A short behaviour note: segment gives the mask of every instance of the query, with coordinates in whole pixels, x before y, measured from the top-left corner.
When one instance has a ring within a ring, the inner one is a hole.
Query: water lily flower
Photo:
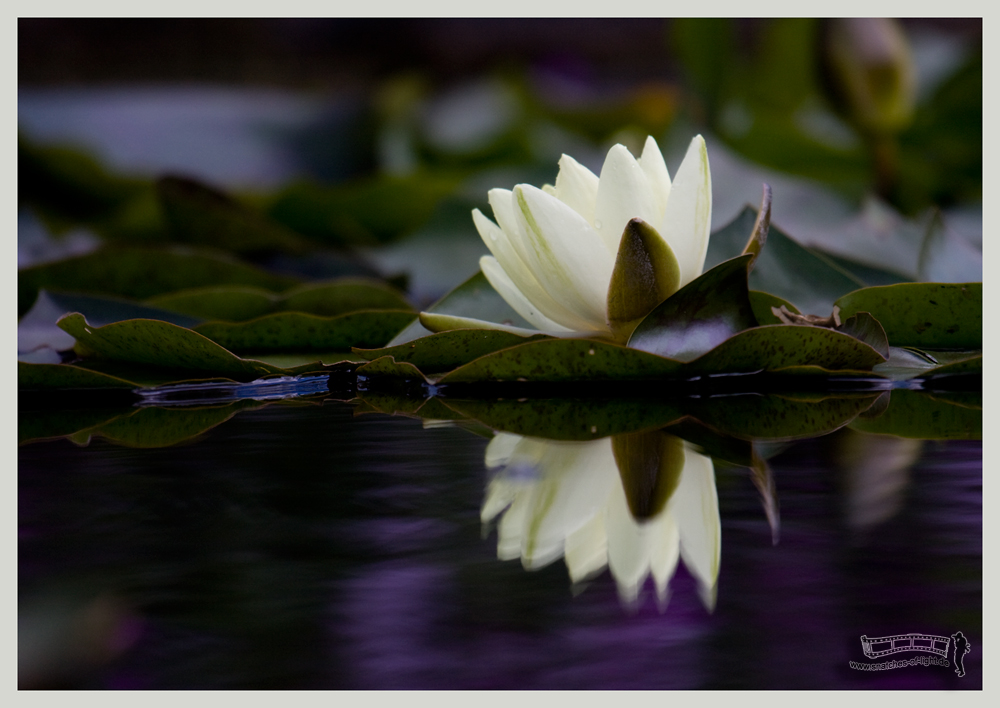
[[[488,194],[496,223],[477,209],[472,212],[474,223],[492,255],[481,258],[480,268],[493,287],[520,315],[539,330],[559,337],[596,336],[624,339],[636,322],[664,299],[702,273],[710,231],[712,198],[709,165],[704,139],[699,135],[694,138],[672,182],[656,140],[649,136],[638,160],[620,143],[609,150],[599,177],[568,155],[562,155],[555,185],[533,186],[519,183],[513,190],[493,189]],[[421,321],[431,329],[462,327],[499,327],[493,323],[421,313]]]
[[[681,558],[689,572],[697,579],[704,603],[712,608],[719,569],[721,530],[712,460],[677,439],[678,449],[684,451],[678,480],[662,509],[641,521],[634,518],[620,477],[611,438],[585,442],[556,442],[499,432],[486,449],[486,466],[500,469],[489,485],[480,515],[485,524],[504,513],[498,525],[498,557],[504,561],[520,558],[526,570],[538,569],[564,557],[573,584],[610,568],[623,602],[634,605],[647,578],[652,574],[661,609],[666,605],[669,583]]]

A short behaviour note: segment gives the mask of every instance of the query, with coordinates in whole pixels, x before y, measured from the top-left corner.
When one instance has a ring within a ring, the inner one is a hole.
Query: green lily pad
[[[60,146],[40,146],[19,134],[18,139],[18,198],[20,202],[30,204],[45,214],[51,214],[70,223],[84,222],[106,217],[150,186],[142,181],[112,175],[90,155],[78,149]]]
[[[359,278],[343,278],[335,281],[303,285],[288,292],[278,301],[278,307],[284,311],[297,311],[321,316],[330,317],[363,310],[413,310],[411,306],[399,291],[379,281]]]
[[[769,293],[751,290],[749,293],[749,298],[754,317],[759,325],[783,324],[781,320],[773,314],[771,307],[779,309],[783,306],[789,311],[797,314],[801,314],[799,310],[793,305],[787,301]]]
[[[690,407],[691,415],[723,434],[750,441],[787,441],[821,436],[843,427],[872,405],[880,394],[831,395],[812,398],[805,400],[774,394],[747,394],[695,400]]]
[[[823,315],[829,314],[835,301],[842,296],[866,285],[819,252],[801,245],[771,223],[766,246],[760,253],[748,280],[750,289],[766,292],[794,303],[800,312]],[[747,237],[753,230],[757,217],[754,209],[748,206],[734,221],[711,235],[705,266],[712,267],[741,253],[746,243]]]
[[[687,284],[656,307],[637,325],[628,342],[628,347],[683,361],[690,361],[719,345],[734,334],[757,325],[748,295],[747,280],[747,267],[755,259],[751,253],[724,262]]]
[[[495,381],[589,381],[646,380],[701,375],[774,371],[789,367],[816,367],[816,372],[869,371],[885,358],[871,347],[846,334],[822,327],[787,325],[771,325],[742,331],[690,362],[682,362],[634,349],[592,340],[564,339],[539,340],[498,351],[475,360],[441,377],[438,383],[443,384]]]
[[[890,355],[887,361],[874,367],[873,371],[879,375],[897,381],[933,375],[937,373],[970,373],[981,372],[982,351],[935,352],[890,346]]]
[[[29,310],[41,288],[83,293],[125,297],[141,300],[165,293],[193,287],[224,284],[252,286],[274,291],[283,291],[299,283],[299,279],[271,274],[227,257],[180,247],[159,249],[107,247],[91,254],[23,269],[18,272],[18,305],[19,317]]]
[[[417,228],[429,219],[440,201],[458,186],[458,179],[450,175],[416,173],[402,177],[385,174],[351,183],[331,186],[302,182],[288,186],[276,196],[267,211],[272,219],[313,240],[330,245],[361,244],[373,245],[386,242]]]
[[[46,407],[26,410],[19,408],[17,427],[19,445],[75,435],[81,431],[98,426],[119,416],[133,413],[136,409],[130,405],[118,408],[100,408],[68,409]]]
[[[850,370],[870,371],[876,364],[884,362],[885,358],[870,346],[846,334],[822,327],[791,325],[773,325],[759,327],[738,333],[711,351],[690,362],[685,372],[704,374],[761,371],[775,371],[794,366],[813,366],[829,371]]]
[[[158,319],[189,328],[199,323],[201,319],[154,306],[144,305],[127,299],[43,290],[52,304],[62,309],[63,313],[77,312],[83,314],[91,324],[98,326],[128,319]]]
[[[282,312],[241,323],[215,322],[205,323],[196,327],[195,331],[229,350],[239,352],[257,351],[286,352],[310,350],[340,350],[349,351],[352,346],[372,347],[383,344],[416,317],[412,311],[366,310],[329,318],[297,312]]]
[[[890,348],[886,334],[880,323],[867,312],[860,312],[845,319],[840,326],[836,327],[835,330],[849,335],[867,344],[881,354],[883,358],[888,359],[890,355]]]
[[[982,283],[947,284],[939,283],[902,283],[894,285],[871,287],[855,291],[838,299],[836,303],[841,309],[841,318],[848,317],[858,312],[868,312],[880,322],[893,346],[909,346],[928,349],[941,348],[975,349],[982,346]]]
[[[478,270],[476,273],[425,310],[425,312],[484,320],[510,326],[533,330],[535,328],[512,309],[508,303],[494,290],[482,272]],[[388,346],[395,346],[432,334],[418,322],[414,322],[398,334],[389,342]]]
[[[241,411],[261,407],[265,404],[251,400],[243,400],[221,406],[203,407],[168,408],[148,407],[139,409],[83,431],[93,436],[99,436],[123,446],[138,448],[161,448],[189,441],[228,420]]]
[[[119,377],[66,364],[35,364],[18,362],[18,390],[97,389],[95,388],[134,389],[140,384]]]
[[[244,380],[251,380],[267,374],[282,372],[277,368],[260,362],[242,359],[200,334],[172,324],[155,320],[129,320],[98,327],[91,327],[81,313],[73,313],[60,319],[58,325],[77,340],[76,348],[79,354],[135,364],[143,364],[163,368],[202,372]]]
[[[604,342],[576,339],[548,339],[531,342],[501,350],[479,358],[443,376],[437,383],[444,384],[491,381],[578,381],[640,380],[677,376],[683,367],[682,363],[642,351]]]
[[[370,361],[383,356],[391,356],[397,362],[409,362],[426,374],[431,374],[449,371],[470,361],[495,351],[548,337],[544,334],[527,338],[517,334],[496,330],[474,330],[453,330],[434,334],[403,344],[381,349],[367,350],[355,348],[354,352]]]
[[[399,291],[377,280],[351,277],[332,281],[312,283],[297,287],[280,296],[260,288],[227,285],[188,289],[156,296],[146,301],[150,305],[210,320],[241,322],[282,311],[294,311],[326,317],[336,316],[362,310],[406,310],[412,308]]]
[[[191,179],[168,176],[157,181],[156,187],[166,223],[174,240],[179,242],[212,246],[236,253],[284,252],[301,253],[307,250],[308,244],[303,238],[283,225],[274,222],[223,193]]]
[[[656,429],[683,417],[684,413],[680,406],[683,399],[663,400],[594,399],[463,399],[441,398],[442,403],[459,414],[474,419],[495,430],[556,440],[581,441],[597,439],[613,435]]]
[[[234,285],[215,285],[170,292],[155,296],[146,300],[146,304],[199,318],[203,320],[243,321],[270,314],[274,311],[278,297],[271,292],[257,287]]]
[[[412,363],[395,361],[392,356],[382,356],[358,367],[355,371],[359,377],[374,377],[412,380],[420,382],[427,382],[426,376]]]
[[[874,418],[859,418],[852,422],[850,428],[864,432],[893,435],[900,437],[931,440],[940,439],[982,439],[982,410],[946,400],[923,391],[897,389],[892,391],[888,407],[882,415]]]

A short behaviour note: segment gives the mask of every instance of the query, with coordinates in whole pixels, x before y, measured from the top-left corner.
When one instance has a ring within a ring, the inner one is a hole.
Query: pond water
[[[612,460],[610,443],[489,442],[484,428],[373,413],[360,416],[357,404],[321,398],[250,406],[194,437],[164,447],[167,423],[142,440],[105,425],[103,434],[25,442],[19,454],[19,679],[22,687],[132,688],[509,689],[633,689],[766,688],[969,689],[982,688],[982,452],[979,440],[915,440],[841,429],[817,438],[757,444],[756,451],[769,462],[771,492],[762,495],[749,468],[701,456],[691,443],[683,443],[687,461],[665,509],[652,502],[654,518],[676,515],[681,558],[672,569],[667,551],[629,549],[608,511],[606,556],[598,542],[581,581],[571,582],[558,533],[546,551],[524,540],[540,528],[529,512],[520,542],[516,534],[518,501],[504,513],[504,502],[556,478],[548,502],[567,532],[582,528],[570,510],[596,505],[594,488],[622,502],[622,484],[593,460]],[[947,638],[960,631],[970,647],[959,678],[950,646],[944,663],[862,671],[849,664],[940,657],[927,652],[868,658],[860,639],[919,633]],[[659,593],[654,578],[626,569],[628,554],[652,556],[653,575],[668,576],[669,593]],[[716,587],[707,588],[714,539],[718,544]]]

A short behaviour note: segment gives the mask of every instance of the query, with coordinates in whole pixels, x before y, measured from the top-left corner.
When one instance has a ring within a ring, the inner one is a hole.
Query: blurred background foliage
[[[186,257],[236,259],[297,283],[354,276],[387,278],[422,307],[474,272],[483,249],[468,214],[473,207],[485,208],[488,188],[553,181],[560,153],[569,153],[598,173],[608,146],[620,141],[637,153],[646,134],[657,137],[673,170],[692,133],[705,133],[712,159],[716,230],[738,216],[746,202],[757,203],[764,178],[775,186],[774,222],[803,244],[870,265],[894,268],[907,280],[927,275],[917,265],[935,229],[948,233],[965,259],[945,270],[958,280],[981,280],[982,136],[982,29],[980,20],[655,19],[439,20],[19,20],[19,264],[23,269],[19,314],[28,312],[39,287],[143,299],[159,252],[182,247]],[[104,289],[63,262],[57,276],[48,262],[98,250],[106,270],[128,271],[101,279],[136,282],[137,291]],[[185,288],[240,284],[204,267],[206,281],[182,279]]]

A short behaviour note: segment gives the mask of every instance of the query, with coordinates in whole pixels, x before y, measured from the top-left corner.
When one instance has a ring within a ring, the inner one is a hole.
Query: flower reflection
[[[713,608],[719,567],[721,531],[712,460],[676,437],[657,432],[582,442],[557,442],[499,432],[486,449],[486,465],[499,470],[490,484],[480,515],[485,524],[505,511],[498,525],[498,557],[503,560],[520,558],[526,569],[539,569],[564,556],[573,584],[590,577],[609,567],[624,603],[634,604],[648,576],[652,574],[661,611],[667,604],[669,582],[680,558],[697,581],[706,607]]]

